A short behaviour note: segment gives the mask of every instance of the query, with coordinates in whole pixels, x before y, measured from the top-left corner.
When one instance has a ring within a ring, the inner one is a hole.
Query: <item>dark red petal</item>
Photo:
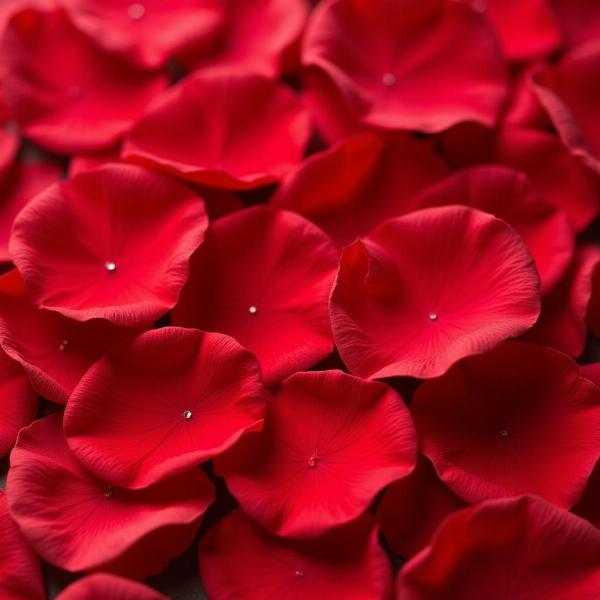
[[[398,600],[425,600],[442,599],[479,600],[534,599],[554,600],[579,599],[594,600],[600,588],[600,533],[586,521],[534,497],[525,496],[520,498],[491,501],[461,511],[449,517],[438,530],[431,544],[402,568],[398,578]]]
[[[303,63],[307,69],[324,73],[337,90],[353,119],[363,124],[388,129],[414,129],[429,132],[440,131],[462,121],[474,121],[493,126],[506,93],[506,77],[505,66],[493,32],[481,16],[460,3],[441,0],[397,0],[393,2],[365,2],[361,0],[324,0],[313,11],[304,40]],[[319,79],[308,78],[309,85],[319,85]],[[461,43],[466,36],[470,40],[468,45]]]
[[[464,359],[441,378],[424,383],[416,392],[411,408],[423,452],[432,462],[440,478],[459,496],[470,502],[529,493],[538,495],[564,508],[569,508],[578,500],[600,454],[600,389],[581,376],[578,365],[565,355],[541,345],[510,341],[485,354]]]
[[[539,281],[534,264],[519,235],[502,221],[473,208],[457,206],[421,210],[386,222],[366,238],[344,249],[336,282],[329,302],[334,336],[340,356],[351,372],[369,378],[404,376],[427,378],[441,375],[456,361],[466,356],[486,351],[505,339],[520,335],[533,325],[539,314]]]
[[[10,253],[26,284],[33,302],[39,307],[56,311],[68,317],[82,321],[94,318],[104,318],[117,324],[131,326],[151,323],[173,307],[188,276],[190,256],[202,241],[208,223],[202,200],[189,188],[165,176],[136,166],[110,164],[78,175],[71,180],[48,188],[27,205],[15,221],[10,244]]]
[[[192,468],[229,448],[246,432],[261,429],[266,397],[257,361],[229,336],[190,329],[168,327],[150,331],[116,347],[88,371],[70,397],[65,416],[64,428],[68,443],[78,460],[94,473],[113,484],[134,488],[145,487],[169,476]]]
[[[249,435],[230,451],[215,460],[215,470],[225,478],[229,489],[239,502],[243,510],[271,532],[288,537],[304,538],[317,536],[341,524],[351,521],[366,511],[378,492],[390,483],[410,474],[416,463],[416,439],[409,413],[401,399],[392,389],[381,383],[365,381],[338,371],[295,373],[273,392],[275,397],[268,405],[264,432]]]
[[[21,432],[16,446],[11,455],[11,465],[8,476],[8,502],[11,513],[25,536],[40,556],[49,563],[69,571],[103,571],[138,578],[144,578],[162,571],[168,562],[189,546],[198,530],[202,516],[214,498],[213,486],[201,469],[194,469],[143,490],[134,491],[113,487],[89,473],[77,462],[69,450],[62,433],[62,413],[56,413],[32,424]]]
[[[300,99],[287,88],[262,76],[235,70],[216,69],[200,71],[186,78],[162,96],[136,125],[125,141],[122,156],[128,161],[148,165],[193,182],[213,187],[236,190],[251,189],[278,182],[302,157],[310,131],[308,115]],[[202,123],[201,132],[189,127],[190,123]]]
[[[55,600],[169,600],[168,597],[143,584],[117,576],[103,573],[98,573],[81,578],[67,587],[57,596]]]
[[[292,541],[270,535],[256,525],[237,509],[211,529],[202,540],[199,549],[199,558],[202,582],[211,598],[242,598],[246,600],[264,600],[268,598],[293,598],[297,600],[308,600],[342,598],[346,600],[385,600],[390,597],[391,571],[389,562],[377,540],[377,529],[372,518],[364,517],[342,528],[337,529],[316,540]]]
[[[327,235],[309,221],[293,213],[262,207],[254,207],[225,216],[212,225],[205,241],[192,258],[190,278],[173,313],[173,324],[229,334],[258,357],[266,384],[271,385],[279,382],[296,371],[311,367],[332,352],[333,346],[328,310],[328,298],[335,275],[337,260],[336,251]]]

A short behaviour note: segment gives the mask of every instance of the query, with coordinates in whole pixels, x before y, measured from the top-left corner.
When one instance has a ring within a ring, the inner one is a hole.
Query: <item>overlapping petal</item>
[[[505,65],[493,32],[482,16],[463,4],[444,0],[324,0],[312,13],[303,44],[303,63],[308,72],[307,82],[312,94],[323,97],[316,105],[327,111],[330,93],[336,94],[355,121],[367,125],[387,129],[411,129],[435,133],[462,121],[474,121],[489,125],[494,125],[507,91]],[[468,46],[462,43],[466,35],[469,40]],[[450,52],[453,61],[446,60]]]
[[[165,75],[140,71],[111,55],[103,52],[73,26],[62,9],[26,8],[12,16],[3,39],[0,56],[0,68],[6,71],[3,86],[7,104],[25,136],[55,153],[88,152],[113,146],[131,126],[153,98],[163,90],[167,83]]]
[[[57,596],[57,600],[98,600],[102,599],[119,600],[168,600],[168,597],[145,585],[122,577],[103,573],[97,573],[81,578],[67,587]]]
[[[499,219],[470,207],[449,206],[421,210],[387,221],[367,237],[344,248],[336,282],[331,296],[330,309],[334,338],[342,359],[352,373],[371,378],[402,376],[429,378],[443,374],[454,362],[466,356],[486,351],[508,338],[520,335],[533,325],[539,314],[539,281],[534,264],[519,235]]]
[[[107,165],[91,171],[81,173],[69,181],[49,187],[26,206],[15,221],[10,242],[10,253],[26,284],[32,300],[38,307],[50,309],[77,320],[101,318],[123,325],[147,324],[160,317],[175,305],[189,272],[189,257],[203,240],[207,222],[203,201],[190,188],[162,175],[133,165]]]
[[[343,598],[347,600],[384,600],[389,597],[391,584],[391,571],[389,562],[377,540],[377,529],[372,518],[366,517],[344,527],[335,530],[316,540],[292,541],[270,535],[244,516],[240,510],[236,510],[213,527],[202,540],[198,551],[202,580],[211,598],[243,598],[247,600],[263,600],[267,598],[294,598],[298,600],[313,600],[317,598]]]
[[[200,71],[187,77],[162,96],[136,125],[125,141],[122,156],[129,161],[154,167],[186,180],[214,187],[237,190],[250,189],[278,182],[302,157],[310,132],[308,115],[301,100],[288,88],[261,75],[238,70],[220,68]],[[199,129],[189,127],[194,122]]]
[[[600,583],[600,533],[586,521],[537,498],[525,496],[520,498],[489,501],[464,510],[448,518],[436,533],[431,544],[402,568],[398,580],[398,600],[431,600],[441,598],[459,598],[463,600],[479,600],[484,597],[490,600],[543,598],[549,600],[562,600],[569,598],[592,600],[596,597]]]
[[[410,415],[399,395],[382,383],[365,381],[338,371],[295,373],[274,391],[274,398],[268,405],[264,432],[249,435],[230,451],[215,460],[216,471],[225,478],[229,489],[239,502],[243,510],[270,531],[279,535],[300,538],[315,537],[341,524],[351,521],[366,511],[378,492],[388,484],[409,474],[416,463],[416,438]]]
[[[173,324],[225,333],[233,337],[257,356],[266,382],[270,385],[279,382],[296,371],[311,367],[334,350],[328,314],[328,299],[337,266],[337,254],[328,236],[306,219],[290,212],[260,207],[254,207],[223,217],[212,225],[205,241],[192,258],[190,278],[173,313]]]
[[[244,432],[261,429],[266,396],[256,359],[229,336],[190,329],[168,327],[143,333],[133,340],[117,346],[87,372],[71,396],[66,410],[64,427],[68,442],[77,459],[91,471],[111,483],[132,488],[145,487],[169,476],[189,469],[219,454],[236,442]]]
[[[144,578],[162,571],[168,562],[188,547],[198,530],[201,518],[214,497],[213,486],[201,470],[195,469],[171,478],[144,490],[134,491],[113,487],[88,472],[75,460],[66,443],[62,431],[62,413],[56,413],[34,423],[22,431],[17,444],[11,455],[11,466],[8,477],[8,501],[10,512],[21,530],[38,554],[48,562],[68,571],[103,571],[138,578]]]
[[[593,469],[600,456],[600,389],[581,376],[578,365],[565,355],[541,345],[510,341],[485,354],[464,359],[441,378],[426,382],[415,394],[411,407],[423,453],[431,460],[440,478],[459,496],[470,502],[528,493],[540,496],[564,508],[569,508],[578,500]]]

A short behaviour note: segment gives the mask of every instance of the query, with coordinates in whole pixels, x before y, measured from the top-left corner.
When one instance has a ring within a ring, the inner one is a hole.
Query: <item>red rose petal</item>
[[[332,352],[333,344],[328,313],[328,299],[337,266],[337,254],[329,238],[313,224],[296,214],[262,207],[253,207],[222,218],[211,226],[204,243],[192,258],[190,278],[173,313],[173,324],[225,333],[236,338],[243,346],[257,355],[267,385],[277,383],[296,371],[309,368]]]
[[[166,76],[141,72],[112,56],[101,51],[71,25],[64,13],[58,9],[50,11],[26,9],[13,16],[4,35],[1,52],[1,66],[6,72],[3,82],[6,102],[26,137],[56,153],[90,152],[113,146],[149,103],[167,84]]]
[[[195,46],[202,46],[212,40],[222,26],[222,16],[215,3],[192,0],[144,0],[140,2],[123,2],[123,0],[66,0],[65,5],[74,24],[108,52],[123,55],[134,63],[147,68],[154,68],[162,66],[177,53]]]
[[[47,399],[65,405],[70,394],[88,368],[106,353],[113,344],[136,334],[136,330],[116,326],[108,322],[95,319],[84,322],[74,321],[52,311],[41,310],[34,306],[28,298],[24,283],[17,271],[14,270],[0,277],[0,347],[13,359],[21,364],[28,376],[34,389]]]
[[[8,262],[10,258],[8,249],[10,234],[14,220],[23,207],[35,196],[51,184],[59,180],[61,176],[61,170],[58,164],[51,162],[30,162],[28,163],[21,163],[4,179],[0,180],[0,195],[2,199],[0,206],[0,262]]]
[[[317,536],[336,526],[350,521],[366,511],[378,492],[388,484],[409,474],[416,463],[416,439],[410,416],[399,395],[384,384],[365,381],[337,371],[295,373],[276,389],[274,400],[268,404],[264,432],[247,436],[229,452],[215,460],[215,470],[225,478],[229,489],[239,502],[243,510],[270,531],[279,535],[302,538]]]
[[[351,372],[369,378],[404,376],[427,378],[441,375],[456,361],[466,356],[486,351],[505,339],[520,335],[534,324],[539,314],[539,282],[533,262],[518,234],[501,221],[476,209],[458,206],[422,210],[387,221],[366,238],[344,249],[336,283],[331,296],[330,311],[334,336],[340,356]]]
[[[377,515],[383,535],[394,552],[409,559],[427,545],[438,526],[449,514],[467,506],[465,502],[457,496],[439,480],[429,460],[420,454],[416,469],[407,477],[391,485],[384,495],[377,509]]]
[[[489,130],[472,125],[457,127],[443,135],[444,154],[451,164],[457,167],[485,163],[497,163],[504,164],[527,174],[543,199],[564,211],[577,231],[582,231],[596,218],[600,209],[600,187],[598,176],[582,164],[580,160],[569,152],[557,137],[546,132],[533,129],[510,127],[500,130],[496,136]]]
[[[19,138],[14,132],[0,127],[0,175],[4,175],[9,170],[15,159],[19,145]]]
[[[600,45],[596,44],[577,49],[563,58],[559,63],[534,77],[534,90],[539,101],[543,105],[565,145],[590,168],[600,174],[600,128],[597,117],[597,90],[600,83]]]
[[[542,293],[550,290],[565,273],[573,256],[575,242],[573,229],[564,213],[542,199],[535,190],[530,180],[523,173],[504,167],[492,165],[461,170],[445,180],[427,189],[412,204],[422,208],[455,204],[463,204],[488,212],[505,221],[519,233],[534,258],[540,276]]]
[[[81,578],[70,585],[57,596],[55,600],[169,600],[168,597],[145,585],[134,581],[117,576],[103,573],[98,573]]]
[[[147,577],[163,570],[167,563],[189,546],[198,530],[201,518],[214,497],[213,486],[201,470],[196,469],[171,478],[144,490],[136,491],[114,488],[92,475],[77,463],[64,440],[61,426],[62,414],[56,413],[32,424],[21,432],[16,446],[11,455],[11,466],[8,476],[8,502],[11,513],[26,537],[40,556],[49,563],[69,571],[104,571],[139,578]]]
[[[549,54],[559,49],[562,39],[561,32],[557,18],[551,7],[551,0],[461,0],[484,14],[499,36],[504,52],[509,59],[516,61],[525,61]]]
[[[263,600],[267,598],[293,598],[297,600],[311,600],[341,597],[345,600],[385,600],[389,597],[391,585],[391,570],[389,562],[377,540],[377,529],[372,518],[365,517],[345,527],[337,529],[316,540],[294,541],[268,535],[237,509],[211,529],[202,540],[199,549],[199,558],[202,581],[211,598],[243,598],[247,600]]]
[[[12,449],[20,429],[30,424],[36,416],[38,407],[38,400],[37,395],[32,388],[22,368],[5,354],[0,351],[0,405],[2,417],[0,421],[0,458],[4,457]]]
[[[202,48],[197,51],[185,52],[180,56],[182,64],[191,70],[201,68],[217,66],[263,73],[266,77],[275,78],[283,71],[292,70],[298,63],[298,46],[308,14],[308,6],[304,0],[220,0],[219,5],[223,13],[224,25],[217,39],[208,47]]]
[[[255,358],[228,336],[189,329],[169,327],[144,333],[132,341],[117,346],[88,371],[70,397],[65,416],[64,430],[70,447],[80,462],[97,475],[114,484],[134,488],[145,487],[166,477],[189,469],[224,451],[237,441],[245,431],[261,429],[266,395]]]
[[[284,86],[256,74],[221,69],[198,72],[186,78],[163,95],[136,125],[125,141],[122,154],[126,160],[154,167],[193,182],[219,188],[238,190],[251,189],[278,182],[301,158],[310,132],[308,115],[300,99]],[[190,128],[190,123],[201,123],[201,131]]]
[[[542,302],[542,309],[539,320],[527,334],[527,338],[538,343],[549,345],[575,358],[579,357],[584,351],[586,336],[586,316],[589,310],[594,315],[594,304],[591,305],[593,280],[594,274],[600,261],[600,249],[593,244],[583,244],[577,250],[568,271],[563,278],[553,290],[545,296]],[[591,316],[587,318],[593,323],[595,317]]]
[[[471,502],[526,493],[536,494],[564,508],[569,508],[578,500],[600,454],[600,389],[581,377],[578,365],[565,355],[543,346],[514,341],[506,343],[483,355],[466,358],[441,378],[424,383],[417,391],[411,405],[423,453],[431,460],[439,476],[457,495]]]
[[[345,140],[326,150],[307,159],[285,179],[271,201],[272,205],[298,212],[310,219],[329,233],[339,247],[353,242],[356,238],[367,234],[384,220],[411,210],[410,202],[414,196],[428,186],[450,174],[450,170],[441,158],[435,153],[430,144],[415,140],[407,135],[386,136],[373,134],[363,134]]]
[[[551,0],[554,11],[557,15],[568,47],[574,47],[581,46],[589,42],[596,42],[600,37],[600,6],[596,0]]]
[[[481,16],[460,3],[441,0],[398,0],[394,2],[365,2],[361,0],[327,0],[320,3],[313,12],[304,40],[303,61],[306,68],[325,73],[335,87],[355,120],[367,125],[389,129],[415,129],[427,132],[438,132],[459,122],[470,120],[493,125],[506,94],[506,77],[505,66],[493,32]],[[318,85],[319,81],[309,78],[308,85]],[[462,43],[466,36],[469,40],[468,46]]]
[[[39,307],[57,311],[68,317],[79,320],[104,318],[122,326],[153,322],[173,307],[188,276],[190,255],[203,240],[207,222],[203,202],[192,190],[177,182],[154,172],[130,165],[107,165],[92,171],[81,173],[70,181],[52,186],[31,201],[15,220],[10,245],[12,258],[24,279],[33,302]]]
[[[398,600],[430,600],[434,598],[469,600],[493,600],[542,598],[546,600],[594,599],[600,587],[600,533],[585,521],[534,497],[522,497],[488,502],[464,510],[449,517],[438,530],[431,544],[402,568],[398,580]]]
[[[8,512],[6,496],[0,489],[0,538],[1,542],[0,547],[0,598],[7,600],[44,600],[46,596],[44,590],[40,565],[36,556],[29,546]]]

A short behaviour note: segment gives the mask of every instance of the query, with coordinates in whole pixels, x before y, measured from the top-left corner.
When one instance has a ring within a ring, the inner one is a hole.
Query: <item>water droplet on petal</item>
[[[315,454],[314,454],[309,457],[309,458],[307,462],[309,468],[316,468],[320,460],[319,456]]]
[[[62,352],[66,351],[68,344],[68,340],[65,339],[61,341],[61,342],[59,345],[59,350]]]
[[[253,305],[248,308],[248,312],[251,314],[256,314],[257,312],[257,307]]]
[[[106,271],[113,272],[116,270],[117,266],[115,262],[111,261],[106,261],[105,264]]]
[[[435,321],[439,318],[438,317],[437,313],[433,312],[432,312],[430,313],[429,314],[429,320],[434,321]]]
[[[506,438],[510,435],[509,434],[508,430],[504,429],[503,429],[499,431],[501,437]]]
[[[300,578],[304,577],[304,571],[300,569],[297,569],[295,572],[295,576]]]
[[[394,87],[397,81],[396,77],[393,73],[387,72],[382,75],[382,81],[383,85],[387,87]]]
[[[112,487],[111,485],[108,485],[104,493],[104,496],[107,498],[111,497],[113,492]]]
[[[141,19],[145,16],[146,12],[145,6],[140,3],[132,3],[128,8],[128,14],[129,18],[136,21]]]
[[[192,412],[189,410],[185,410],[182,414],[183,418],[187,420],[191,419],[192,417]]]

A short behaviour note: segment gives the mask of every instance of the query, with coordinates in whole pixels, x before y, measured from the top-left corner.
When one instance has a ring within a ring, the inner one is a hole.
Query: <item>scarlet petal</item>
[[[540,102],[548,113],[564,144],[590,168],[600,174],[600,129],[596,115],[596,95],[600,79],[600,45],[593,44],[575,50],[566,56],[556,65],[537,75],[534,79],[534,89]]]
[[[31,199],[51,184],[60,180],[61,172],[59,164],[48,162],[30,162],[28,163],[20,163],[13,171],[0,181],[0,193],[2,200],[0,207],[0,262],[10,262],[10,257],[8,248],[11,229],[16,216]]]
[[[0,489],[0,538],[2,542],[0,546],[0,597],[7,600],[44,600],[46,596],[43,585],[40,564],[35,554],[23,537],[8,511],[6,494]]]
[[[14,132],[0,128],[0,176],[7,172],[14,161],[19,147],[19,138]]]
[[[254,207],[222,218],[212,225],[203,244],[192,258],[190,278],[173,313],[173,322],[178,325],[225,333],[234,337],[258,357],[266,383],[270,385],[281,381],[291,373],[311,367],[332,352],[333,346],[327,306],[337,264],[337,254],[330,239],[317,227],[302,217],[286,211],[278,211],[263,207]]]
[[[463,204],[488,212],[505,221],[519,233],[534,258],[540,276],[542,293],[550,290],[565,273],[573,256],[575,242],[573,229],[564,213],[545,201],[535,190],[530,180],[522,173],[505,167],[490,165],[462,170],[424,191],[413,203],[420,207],[440,206],[454,204]]]
[[[47,399],[65,405],[71,392],[87,369],[109,350],[113,344],[136,334],[136,330],[116,326],[106,321],[92,320],[85,322],[74,321],[52,311],[41,310],[34,306],[29,299],[23,282],[17,271],[14,270],[0,277],[0,347],[13,359],[22,365],[36,391]]]
[[[597,319],[596,301],[592,302],[594,296],[592,292],[594,277],[600,263],[600,249],[593,244],[582,244],[577,250],[567,272],[558,284],[542,300],[542,309],[539,320],[527,334],[527,339],[551,346],[575,358],[579,357],[584,351],[586,336],[586,315],[591,324]]]
[[[297,600],[310,600],[330,598],[343,598],[347,600],[384,600],[389,597],[391,585],[391,570],[387,557],[377,541],[377,529],[372,518],[364,517],[342,528],[337,529],[316,540],[292,541],[270,535],[256,525],[237,509],[207,532],[200,544],[199,557],[202,582],[211,598],[243,598],[247,600],[263,600],[267,598],[293,598]]]
[[[37,395],[32,388],[22,367],[1,351],[0,356],[0,407],[2,415],[0,422],[0,458],[4,457],[11,449],[16,441],[19,430],[31,423],[37,414],[38,402]]]
[[[461,0],[465,3],[482,12],[494,28],[500,38],[504,52],[509,59],[516,61],[525,61],[549,54],[559,49],[562,40],[561,30],[556,15],[553,11],[550,0]]]
[[[141,72],[116,58],[99,50],[90,40],[76,30],[61,9],[47,10],[27,8],[14,15],[10,21],[4,36],[0,55],[3,68],[7,74],[3,81],[6,103],[26,136],[47,149],[57,153],[89,152],[113,146],[146,107],[149,101],[167,86],[167,78],[161,74]]]
[[[191,70],[217,66],[230,69],[243,69],[254,72],[259,72],[271,78],[277,78],[281,73],[294,69],[298,63],[298,46],[308,14],[308,6],[304,0],[220,0],[219,5],[222,12],[223,26],[216,40],[210,45],[191,51],[183,52],[180,57],[182,64]]]
[[[456,598],[462,600],[494,600],[536,598],[547,600],[563,600],[567,598],[592,599],[596,597],[600,584],[600,533],[587,522],[538,498],[526,496],[518,498],[490,501],[459,512],[449,517],[438,530],[430,545],[403,567],[397,581],[398,600],[432,600],[436,598]]]
[[[8,502],[11,513],[25,536],[40,556],[49,563],[69,571],[104,571],[143,579],[163,570],[167,563],[189,546],[198,530],[202,516],[214,498],[214,491],[211,483],[201,470],[195,469],[171,478],[144,490],[134,491],[113,487],[89,473],[75,460],[64,439],[61,426],[62,414],[56,413],[34,423],[20,433],[17,444],[11,455],[11,465],[8,476]]]
[[[600,5],[594,0],[552,0],[553,9],[556,13],[565,37],[566,44],[568,48],[572,48],[586,44],[589,42],[596,42],[600,36]]]
[[[278,535],[301,538],[315,537],[341,524],[351,521],[366,511],[377,493],[388,484],[409,474],[416,464],[416,439],[409,413],[399,396],[390,388],[378,382],[370,382],[336,371],[295,373],[275,390],[275,398],[268,405],[264,432],[247,436],[229,452],[215,460],[215,470],[226,479],[228,487],[244,511],[270,531]]]
[[[464,359],[444,376],[423,384],[416,393],[411,406],[423,453],[431,460],[440,478],[459,496],[470,502],[526,493],[536,494],[564,508],[569,508],[578,500],[600,454],[600,390],[581,376],[578,365],[565,355],[543,346],[513,341],[504,344],[488,353]]]
[[[209,43],[223,25],[221,12],[217,8],[217,3],[199,3],[194,0],[145,0],[140,3],[130,3],[119,0],[67,0],[66,5],[70,17],[74,24],[108,52],[122,55],[134,63],[146,68],[156,68],[162,66],[177,53],[189,49]]]
[[[450,174],[448,166],[434,151],[430,144],[417,141],[405,134],[383,136],[369,133],[351,137],[320,153],[309,157],[294,171],[287,176],[271,201],[272,205],[298,212],[310,219],[329,233],[339,247],[351,243],[358,237],[367,234],[383,221],[411,210],[413,197],[425,188]],[[331,173],[337,173],[333,179]]]
[[[64,430],[70,447],[80,462],[97,475],[114,484],[134,488],[145,487],[168,476],[188,470],[222,452],[236,442],[245,431],[261,429],[266,395],[255,358],[228,336],[189,329],[168,327],[147,332],[115,348],[88,371],[70,397],[65,416]]]
[[[427,545],[438,526],[448,515],[467,506],[467,503],[453,493],[438,477],[429,460],[420,455],[416,469],[407,477],[391,485],[384,495],[377,509],[377,515],[383,535],[394,552],[409,559]]]
[[[146,585],[121,577],[103,573],[98,573],[81,578],[63,590],[56,598],[56,600],[97,600],[101,599],[122,600],[169,600],[169,598]]]
[[[125,141],[122,156],[128,161],[152,166],[187,180],[213,187],[236,190],[251,189],[278,182],[301,159],[310,132],[308,115],[300,99],[285,87],[259,75],[233,70],[218,69],[201,71],[184,79],[161,97],[137,124]],[[202,123],[201,132],[190,127],[190,123]]]
[[[342,359],[352,373],[371,378],[406,376],[429,378],[441,375],[456,361],[466,356],[486,351],[504,340],[521,334],[534,324],[539,314],[539,281],[534,264],[519,235],[502,221],[473,208],[450,206],[418,211],[387,221],[366,238],[346,247],[343,252],[337,279],[331,296],[330,309],[334,338]]]
[[[190,256],[203,240],[207,219],[202,200],[189,188],[169,178],[145,169],[129,165],[106,165],[95,170],[81,173],[67,182],[51,186],[31,201],[15,220],[10,245],[10,253],[26,284],[33,302],[39,307],[56,311],[70,318],[83,321],[94,318],[104,318],[117,324],[130,326],[151,323],[173,307],[188,276]]]
[[[474,121],[493,126],[506,93],[506,79],[505,66],[493,32],[481,16],[462,4],[440,0],[406,0],[365,2],[361,0],[324,0],[312,13],[304,40],[303,63],[308,70],[323,73],[335,87],[350,114],[360,123],[387,129],[413,129],[429,132],[440,131],[462,121]],[[309,85],[319,85],[319,80],[308,78]],[[462,43],[465,35],[469,40],[468,47]]]

